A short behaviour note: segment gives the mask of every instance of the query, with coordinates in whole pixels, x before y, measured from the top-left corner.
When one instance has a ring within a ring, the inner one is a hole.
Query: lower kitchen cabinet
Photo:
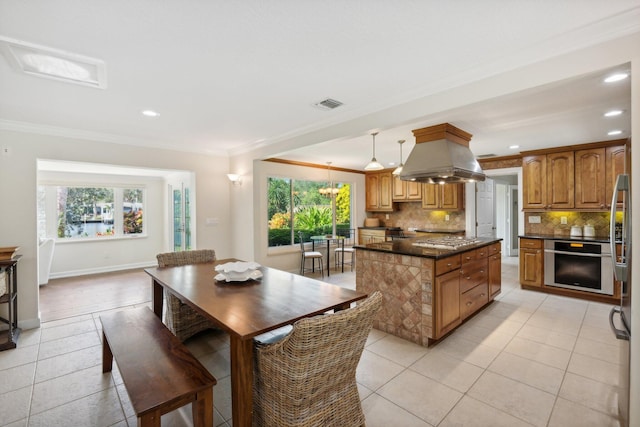
[[[455,328],[461,323],[460,300],[460,274],[459,270],[455,270],[436,277],[435,284],[435,298],[436,308],[435,306],[436,315],[434,333],[435,337],[439,338]]]
[[[489,298],[492,301],[501,291],[501,244],[497,243],[489,246],[488,267],[488,276]]]
[[[541,239],[532,239],[520,238],[520,260],[519,271],[520,283],[523,285],[542,287],[544,279],[543,262],[543,245],[544,241]]]
[[[364,245],[371,243],[385,242],[386,238],[386,229],[358,229],[358,243]]]

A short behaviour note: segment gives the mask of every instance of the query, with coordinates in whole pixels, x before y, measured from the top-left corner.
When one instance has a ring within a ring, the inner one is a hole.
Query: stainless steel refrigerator
[[[631,224],[631,204],[630,181],[629,174],[618,175],[612,200],[610,226],[610,242],[615,278],[622,282],[620,305],[613,308],[610,313],[609,321],[616,338],[620,340],[621,347],[620,358],[621,367],[620,372],[618,402],[622,426],[627,427],[629,423],[630,350],[631,322]],[[617,322],[615,317],[620,316]]]

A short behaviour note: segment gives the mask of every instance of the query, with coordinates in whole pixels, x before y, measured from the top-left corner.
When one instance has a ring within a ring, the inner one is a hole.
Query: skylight
[[[106,89],[106,67],[104,61],[47,47],[9,38],[0,37],[0,50],[4,55],[9,63],[17,70],[29,75],[62,81],[97,88]]]

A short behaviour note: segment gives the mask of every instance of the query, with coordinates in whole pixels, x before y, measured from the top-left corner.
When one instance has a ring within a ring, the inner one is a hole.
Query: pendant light
[[[370,162],[366,165],[365,170],[369,171],[376,170],[380,170],[384,169],[384,166],[377,161],[375,157],[375,137],[377,134],[377,132],[375,132],[371,134],[373,138],[373,156]]]
[[[399,166],[391,173],[394,175],[398,175],[402,172],[403,166],[402,146],[402,144],[406,141],[404,140],[399,140],[398,143],[400,146],[400,161]]]

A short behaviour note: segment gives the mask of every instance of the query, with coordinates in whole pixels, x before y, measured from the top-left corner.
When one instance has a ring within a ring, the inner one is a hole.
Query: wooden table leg
[[[213,392],[212,388],[208,388],[197,393],[196,400],[192,403],[193,427],[213,427]]]
[[[163,302],[163,287],[156,280],[152,279],[152,307],[155,314],[162,320]]]
[[[103,347],[102,368],[102,372],[104,373],[112,371],[112,367],[113,357],[112,352],[107,340],[106,336],[103,331]]]
[[[243,340],[231,333],[230,339],[231,379],[232,407],[233,427],[250,427],[252,424],[253,400],[253,361],[252,357],[253,345],[253,340],[249,339]]]

